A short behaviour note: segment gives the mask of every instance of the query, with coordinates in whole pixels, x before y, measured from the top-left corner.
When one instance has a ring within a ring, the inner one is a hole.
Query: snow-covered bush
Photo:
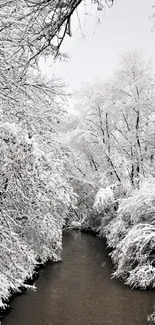
[[[48,259],[59,260],[61,251],[62,229],[68,208],[71,204],[71,200],[74,196],[72,189],[65,179],[64,174],[63,166],[60,155],[58,156],[53,152],[46,153],[39,149],[39,145],[34,138],[30,138],[27,132],[15,124],[3,123],[0,126],[0,230],[1,236],[0,247],[0,307],[4,307],[3,301],[9,297],[10,291],[16,291],[23,283],[25,279],[32,276],[35,267],[38,261],[44,262]]]
[[[110,227],[108,226],[111,220],[115,219],[117,213],[119,198],[122,197],[127,194],[127,189],[121,184],[113,184],[111,185],[106,187],[99,190],[96,195],[95,200],[93,207],[94,211],[89,218],[89,221],[90,227],[99,232],[100,236],[105,236],[105,232],[106,226]]]
[[[105,188],[100,189],[96,195],[94,205],[94,210],[100,214],[101,213],[105,214],[106,208],[107,210],[112,203],[113,205],[114,199],[114,195],[113,191],[110,186]]]
[[[90,215],[89,220],[89,226],[92,230],[101,232],[105,226],[113,216],[115,207],[116,207],[116,203],[115,201],[113,189],[109,186],[105,188],[101,188],[97,193],[95,197],[95,199],[93,207],[93,213]]]
[[[0,230],[1,236],[0,253],[0,262],[1,260],[0,267],[0,308],[5,308],[6,305],[5,302],[10,296],[11,292],[16,292],[23,284],[26,279],[31,277],[34,271],[37,261],[35,257],[35,253],[27,244],[22,237],[17,232],[17,228],[20,228],[21,226],[16,224],[10,216],[8,219],[8,214],[0,214]],[[16,228],[16,232],[14,231],[14,227]]]
[[[119,199],[119,207],[117,213],[116,218],[111,220],[106,226],[102,235],[106,236],[108,246],[113,248],[111,255],[112,258],[116,267],[114,274],[114,276],[120,278],[127,284],[133,287],[139,287],[144,289],[148,287],[155,287],[155,180],[152,178],[143,180],[139,185],[139,189],[133,190],[129,197]]]
[[[147,224],[139,224],[132,227],[124,239],[120,241],[116,248],[111,255],[114,262],[117,267],[114,273],[115,276],[121,278],[124,282],[130,286],[135,287],[139,287],[145,289],[148,287],[155,287],[155,226]]]
[[[115,266],[115,271],[113,275],[123,280],[127,285],[144,289],[148,287],[155,287],[155,179],[151,178],[143,179],[141,183],[139,183],[139,189],[133,189],[132,192],[130,187],[125,189],[123,184],[112,185],[108,187],[99,190],[96,196],[94,204],[94,212],[87,218],[89,227],[91,229],[99,233],[101,237],[105,237],[109,247],[113,248],[111,256]]]
[[[140,189],[136,189],[132,191],[132,192],[128,198],[120,199],[119,202],[119,207],[117,213],[117,222],[113,221],[107,226],[106,231],[105,229],[109,247],[110,246],[115,248],[119,242],[121,240],[125,237],[130,229],[135,225],[142,223],[148,223],[154,226],[155,222],[155,179],[148,179],[143,181],[140,185]]]

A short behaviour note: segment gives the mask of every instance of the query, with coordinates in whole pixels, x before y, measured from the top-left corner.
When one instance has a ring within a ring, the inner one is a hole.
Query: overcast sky
[[[155,57],[155,30],[152,34],[153,21],[149,18],[153,12],[152,6],[155,5],[155,1],[151,0],[116,0],[114,6],[109,9],[107,8],[101,12],[96,10],[95,5],[88,5],[86,8],[83,1],[78,10],[72,18],[72,31],[73,35],[71,38],[67,36],[64,43],[62,50],[69,53],[71,58],[66,62],[59,62],[53,63],[52,58],[49,62],[51,66],[47,63],[44,67],[44,72],[50,77],[54,75],[59,77],[63,77],[65,82],[70,85],[71,89],[76,89],[80,88],[82,82],[89,82],[99,77],[104,80],[108,79],[116,68],[119,61],[119,54],[127,51],[137,49],[141,51],[147,58]],[[81,28],[79,28],[78,15],[80,19]],[[98,19],[100,19],[100,23],[98,23]]]

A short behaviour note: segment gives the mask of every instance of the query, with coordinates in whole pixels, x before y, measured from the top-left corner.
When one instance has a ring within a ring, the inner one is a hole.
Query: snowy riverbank
[[[49,260],[57,261],[60,259],[62,244],[62,231],[68,209],[71,204],[72,190],[64,176],[63,161],[59,160],[59,170],[55,162],[55,157],[53,152],[47,153],[42,150],[39,145],[33,137],[29,138],[28,133],[16,124],[6,123],[0,124],[0,138],[1,142],[0,155],[0,229],[1,236],[0,245],[0,309],[3,310],[7,307],[7,302],[11,296],[20,291],[21,287],[26,289],[30,287],[28,283],[33,276],[37,267],[39,266],[38,261],[44,264]]]
[[[72,226],[81,229],[89,229],[98,233],[100,237],[106,238],[108,247],[112,249],[110,255],[115,266],[115,270],[113,274],[116,278],[120,279],[126,284],[132,287],[143,289],[155,287],[155,188],[154,179],[148,179],[142,181],[139,185],[139,189],[132,190],[131,188],[127,190],[120,186],[112,186],[99,190],[96,196],[94,204],[94,210],[92,214],[84,219],[80,225],[74,222]]]

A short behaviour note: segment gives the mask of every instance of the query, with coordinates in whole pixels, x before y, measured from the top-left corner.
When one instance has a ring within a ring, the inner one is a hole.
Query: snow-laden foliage
[[[94,224],[94,230],[96,230],[99,232],[100,236],[104,236],[105,234],[106,228],[106,224],[108,229],[109,222],[114,219],[117,213],[118,205],[120,197],[124,197],[130,191],[126,187],[124,183],[122,184],[117,183],[100,189],[96,194],[94,203],[93,208],[93,214],[92,212],[93,217],[88,217],[90,228],[92,225],[92,220]],[[96,220],[96,225],[95,223]]]
[[[14,64],[18,66],[24,73],[28,65],[33,62],[38,62],[39,57],[42,55],[57,55],[64,38],[67,34],[70,36],[72,35],[71,28],[71,17],[73,13],[82,1],[83,0],[40,0],[42,1],[34,0],[35,1],[27,0],[28,1],[20,0],[11,0],[9,1],[1,0],[0,7],[1,12],[0,15],[0,43],[5,44],[5,48],[7,49],[7,62],[11,61],[14,55]],[[97,4],[97,8],[101,11],[104,7],[105,3],[112,4],[112,0],[104,1],[106,0],[94,0],[91,2]],[[4,46],[1,46],[1,52],[4,53],[3,50]]]
[[[155,266],[154,262],[155,258],[155,180],[152,178],[143,181],[140,185],[140,189],[134,190],[129,198],[121,200],[116,220],[111,222],[106,228],[106,233],[108,244],[109,246],[114,248],[114,252],[112,253],[112,257],[117,267],[114,275],[123,279],[128,285],[138,287],[144,288],[152,286],[153,288],[155,285],[155,280],[154,276],[155,272]]]
[[[113,249],[110,255],[114,263],[115,269],[113,276],[114,276],[120,279],[126,284],[132,287],[137,287],[143,289],[155,287],[155,180],[152,176],[148,178],[142,178],[139,184],[139,188],[133,189],[126,187],[125,183],[119,184],[114,184],[101,189],[97,192],[92,212],[82,220],[82,223],[76,223],[73,225],[77,228],[91,229],[107,240],[107,245]]]
[[[131,195],[127,198],[121,199],[119,205],[117,213],[117,222],[113,221],[110,224],[106,229],[106,235],[108,239],[108,245],[111,247],[116,247],[120,240],[124,238],[130,229],[135,225],[141,223],[148,223],[154,226],[155,222],[155,180],[151,178],[143,181],[139,185],[141,189],[136,189],[132,191]]]
[[[145,289],[148,287],[155,287],[155,226],[148,223],[143,224],[139,223],[131,228],[123,240],[121,240],[114,251],[111,255],[114,262],[117,267],[114,273],[115,276],[120,278],[127,284],[133,287],[139,287]]]
[[[61,251],[62,237],[62,229],[66,215],[74,197],[73,191],[69,181],[69,149],[62,144],[60,131],[65,112],[64,89],[61,83],[53,79],[48,81],[40,72],[37,64],[40,52],[49,52],[44,48],[46,41],[52,53],[57,52],[47,38],[50,31],[58,32],[55,21],[59,24],[59,14],[69,15],[73,2],[68,9],[68,0],[63,8],[58,6],[58,1],[33,1],[12,1],[1,1],[0,42],[1,46],[0,57],[0,186],[0,265],[0,307],[4,307],[5,300],[10,297],[11,293],[19,289],[26,279],[32,276],[37,262],[44,262],[48,259],[59,260]],[[51,18],[52,11],[57,7],[55,15]],[[48,18],[54,25],[49,24]],[[42,34],[43,30],[47,32]]]
[[[119,206],[117,211],[113,211],[109,209],[107,214],[107,204],[109,197],[111,201],[112,194],[109,188],[100,190],[96,197],[97,199],[94,204],[94,208],[98,208],[96,218],[99,222],[100,226],[97,224],[95,229],[101,236],[106,237],[108,246],[114,249],[111,254],[110,254],[115,266],[115,271],[113,275],[123,280],[128,285],[132,287],[138,287],[144,289],[151,287],[155,287],[155,179],[153,178],[142,179],[142,180],[139,184],[139,188],[129,192],[127,198],[127,192],[125,198],[121,197],[116,200]],[[113,190],[113,199],[117,192]],[[120,197],[123,191],[119,191]],[[112,206],[112,200],[111,202],[111,208]]]
[[[74,197],[72,189],[64,177],[60,159],[56,163],[56,157],[52,151],[47,154],[38,148],[38,144],[34,138],[29,138],[28,133],[15,124],[5,123],[1,123],[0,126],[0,229],[1,236],[0,271],[0,306],[4,307],[3,300],[9,297],[10,291],[16,291],[23,283],[25,279],[32,276],[35,266],[39,261],[44,262],[48,259],[59,260],[61,251],[62,228],[66,214],[71,203],[71,198]]]
[[[104,213],[107,208],[111,205],[113,204],[114,200],[114,194],[111,188],[112,187],[108,187],[100,189],[96,195],[94,205],[94,210],[96,210],[96,212],[100,213]]]
[[[88,229],[89,228],[94,231],[100,232],[109,221],[113,216],[113,214],[116,208],[117,204],[115,200],[114,193],[112,187],[108,186],[110,187],[102,188],[96,193],[95,199],[93,207],[93,212],[88,216],[86,222],[85,220],[85,225]]]

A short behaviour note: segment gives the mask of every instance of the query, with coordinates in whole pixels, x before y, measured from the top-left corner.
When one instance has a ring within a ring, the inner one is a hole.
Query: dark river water
[[[144,291],[132,290],[115,279],[111,279],[112,265],[104,242],[97,238],[89,234],[73,231],[66,234],[63,241],[64,248],[63,253],[63,262],[57,263],[49,263],[40,273],[39,279],[35,282],[37,287],[37,291],[29,291],[25,294],[13,299],[11,304],[12,310],[2,321],[2,325],[98,325],[102,324],[107,325],[143,325],[147,324],[147,315],[151,313],[155,299],[155,295],[153,291]]]

